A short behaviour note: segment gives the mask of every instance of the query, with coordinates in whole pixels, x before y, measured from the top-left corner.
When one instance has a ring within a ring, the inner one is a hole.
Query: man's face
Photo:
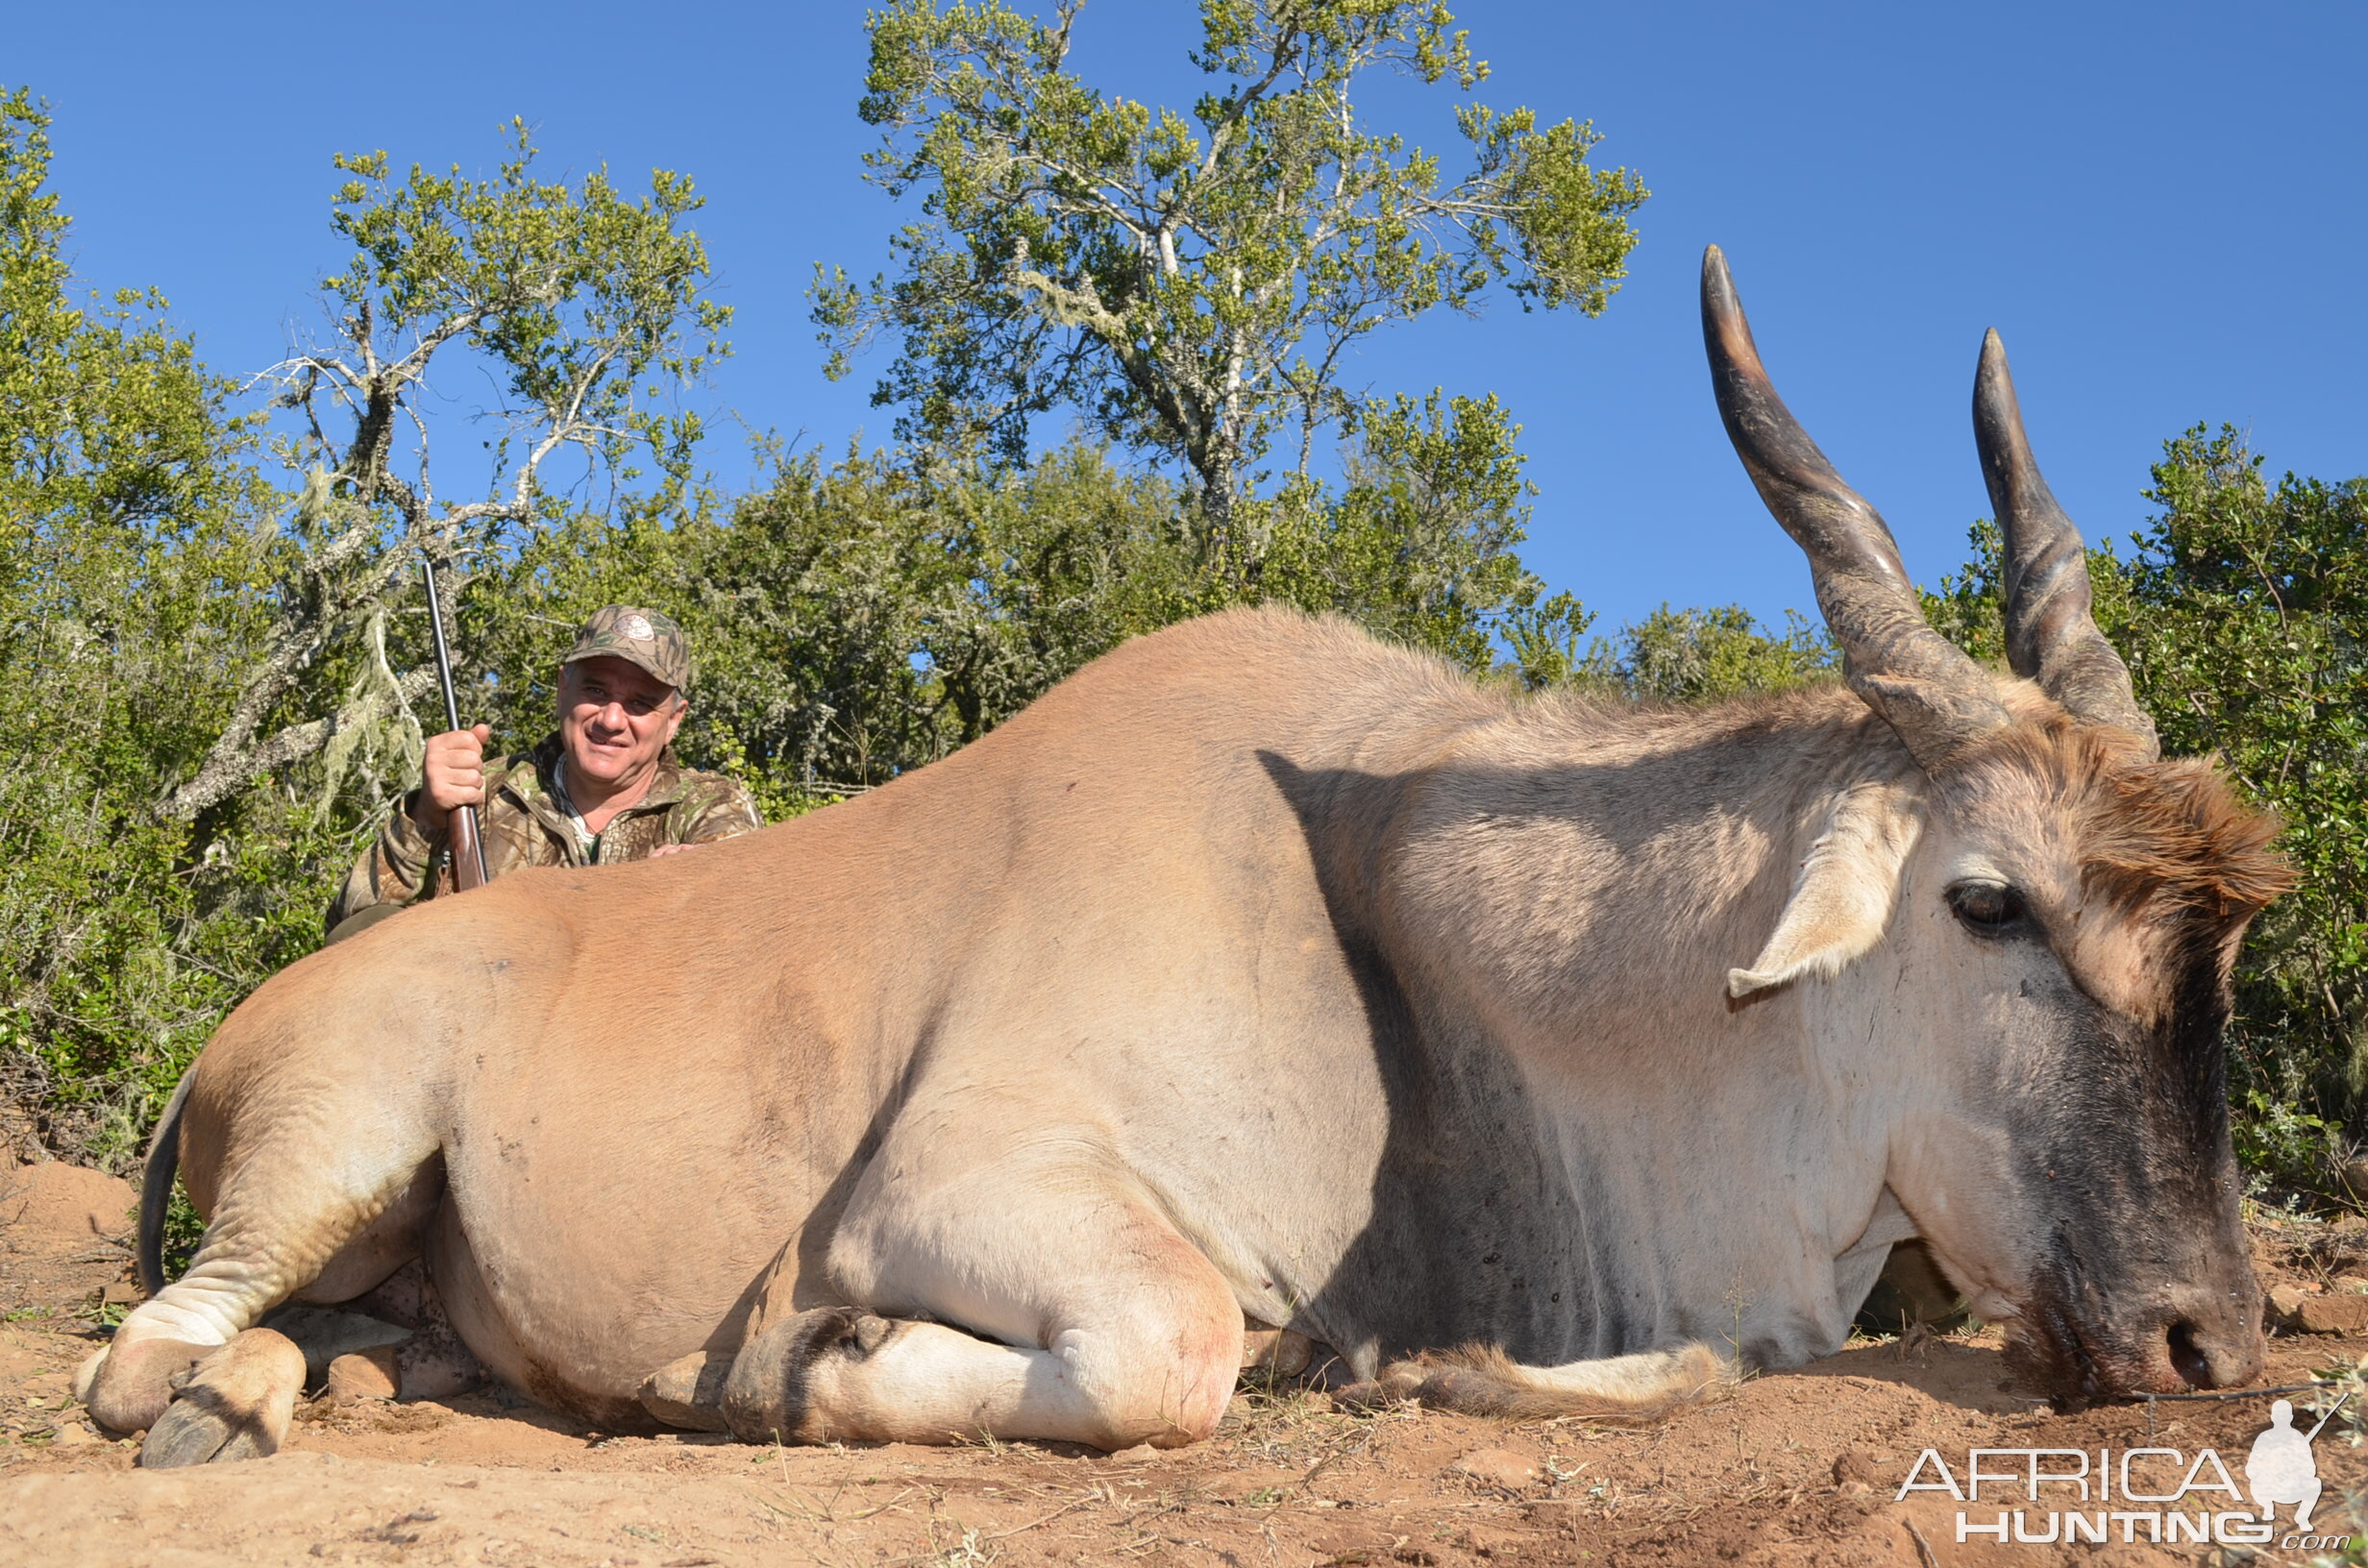
[[[595,656],[564,665],[560,673],[558,702],[561,738],[570,775],[610,787],[629,782],[652,767],[679,727],[687,708],[673,689],[631,662],[611,656]]]

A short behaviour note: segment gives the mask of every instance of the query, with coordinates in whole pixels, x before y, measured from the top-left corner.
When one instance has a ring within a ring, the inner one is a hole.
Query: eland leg
[[[845,1299],[868,1305],[814,1310],[767,1324],[742,1348],[720,1390],[721,1422],[745,1440],[822,1441],[842,1438],[939,1443],[974,1437],[1071,1440],[1105,1449],[1180,1445],[1209,1436],[1224,1411],[1242,1363],[1245,1318],[1225,1279],[1122,1173],[1073,1168],[971,1172],[953,1190],[918,1202],[908,1187],[858,1193],[828,1253],[832,1284]]]
[[[409,1331],[394,1351],[393,1396],[407,1400],[440,1400],[478,1386],[489,1375],[453,1325],[440,1286],[423,1257],[415,1258],[353,1303],[355,1309]],[[456,1217],[447,1210],[431,1221],[426,1233],[432,1237],[436,1224],[457,1227]]]
[[[401,1263],[442,1193],[437,1140],[422,1117],[389,1105],[384,1085],[308,1085],[299,1104],[270,1104],[247,1094],[232,1125],[201,1076],[182,1130],[183,1174],[199,1208],[211,1211],[206,1237],[186,1273],[128,1314],[106,1353],[79,1380],[93,1419],[115,1432],[152,1431],[142,1462],[184,1465],[256,1448],[248,1434],[272,1430],[272,1410],[303,1386],[304,1352],[284,1335],[255,1326],[284,1302],[358,1293]],[[160,1424],[178,1399],[190,1407],[160,1442]]]

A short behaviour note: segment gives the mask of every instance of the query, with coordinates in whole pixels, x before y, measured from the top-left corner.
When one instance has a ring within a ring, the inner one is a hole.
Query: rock
[[[1160,1457],[1160,1451],[1147,1442],[1114,1452],[1108,1456],[1111,1462],[1133,1465],[1153,1462]]]
[[[391,1400],[398,1396],[399,1381],[395,1347],[381,1345],[340,1355],[332,1360],[327,1367],[326,1393],[334,1400]]]
[[[2293,1327],[2296,1323],[2303,1304],[2310,1295],[2300,1286],[2288,1283],[2274,1286],[2265,1294],[2265,1313],[2280,1327]]]
[[[1857,1485],[1862,1493],[1868,1491],[1883,1478],[1870,1453],[1853,1446],[1838,1457],[1832,1467],[1833,1480],[1838,1487],[1844,1488]]]
[[[99,1443],[102,1439],[87,1427],[78,1421],[67,1421],[58,1426],[51,1438],[51,1447],[82,1446]]]
[[[104,1173],[52,1160],[0,1173],[0,1229],[19,1228],[62,1238],[115,1237],[128,1237],[134,1229],[136,1195],[129,1183]]]
[[[2298,1315],[2300,1326],[2306,1332],[2318,1334],[2355,1334],[2368,1331],[2368,1295],[2338,1293],[2309,1296],[2302,1302]]]
[[[1540,1477],[1534,1460],[1504,1449],[1481,1449],[1469,1452],[1456,1459],[1450,1467],[1452,1471],[1483,1485],[1505,1490],[1517,1490],[1537,1482]]]
[[[102,1301],[105,1306],[133,1306],[146,1299],[145,1293],[137,1284],[118,1281],[108,1284],[103,1287]]]
[[[2331,1282],[2331,1288],[2335,1291],[2350,1293],[2368,1293],[2368,1279],[2356,1274],[2346,1274],[2336,1275]]]
[[[1584,1516],[1584,1510],[1578,1499],[1536,1499],[1520,1506],[1523,1515],[1532,1522],[1551,1529],[1573,1529]]]

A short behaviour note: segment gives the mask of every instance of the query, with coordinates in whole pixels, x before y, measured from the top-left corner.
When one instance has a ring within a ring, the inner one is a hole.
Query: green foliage
[[[2119,577],[2118,636],[2169,749],[2218,752],[2241,786],[2286,823],[2280,845],[2301,874],[2298,889],[2264,914],[2246,948],[2235,1042],[2255,1081],[2277,1098],[2315,1107],[2332,1119],[2356,1125],[2368,1081],[2368,480],[2331,484],[2287,475],[2273,487],[2231,428],[2211,437],[2199,426],[2168,444],[2148,497],[2162,509]]]
[[[2330,483],[2287,475],[2273,486],[2233,429],[2197,427],[2168,443],[2146,496],[2161,508],[2125,561],[2109,546],[2088,554],[2099,624],[2120,649],[2169,753],[2217,753],[2244,793],[2285,823],[2280,845],[2300,872],[2300,886],[2257,920],[2239,963],[2237,1015],[2232,1027],[2241,1143],[2250,1162],[2295,1185],[2319,1185],[2342,1126],[2358,1127],[2368,1088],[2368,479]],[[2003,646],[1998,612],[1999,537],[1986,522],[1974,529],[1975,559],[1928,602],[1936,624],[1978,656],[1998,657]]]
[[[1510,607],[1498,626],[1511,656],[1505,668],[1526,688],[1532,691],[1579,684],[1588,674],[1588,656],[1579,644],[1596,618],[1566,591],[1542,598],[1533,595]]]
[[[2257,1080],[2232,1091],[2232,1138],[2239,1165],[2260,1179],[2287,1188],[2325,1189],[2344,1148],[2340,1124],[2300,1108],[2291,1093],[2275,1093]]]
[[[739,772],[777,816],[884,781],[975,739],[1093,657],[1123,641],[1188,616],[1254,599],[1346,614],[1394,638],[1486,671],[1498,655],[1491,632],[1538,600],[1541,587],[1514,557],[1528,497],[1508,428],[1492,403],[1443,407],[1437,399],[1397,408],[1370,475],[1335,500],[1312,485],[1259,506],[1271,532],[1270,569],[1255,596],[1213,570],[1195,545],[1187,502],[1167,479],[1117,468],[1104,449],[1073,443],[1018,469],[919,453],[849,454],[827,468],[810,453],[780,465],[771,485],[728,510],[666,527],[654,515],[576,518],[527,546],[506,577],[470,597],[464,640],[485,659],[506,745],[527,745],[549,725],[552,667],[575,623],[603,602],[650,602],[678,617],[692,636],[699,667],[691,715],[678,744],[687,761]],[[1565,595],[1549,608],[1585,622]]]
[[[1679,702],[1701,702],[1758,693],[1783,691],[1834,677],[1839,657],[1821,627],[1789,611],[1782,633],[1764,630],[1741,605],[1672,611],[1665,603],[1641,621],[1625,626],[1616,644],[1599,645],[1581,673],[1583,678],[1609,685],[1631,696]]]
[[[416,164],[402,185],[391,184],[385,153],[336,155],[333,166],[351,176],[335,194],[332,228],[356,249],[344,271],[322,281],[353,355],[299,355],[290,396],[303,402],[325,380],[368,418],[373,398],[401,401],[441,345],[459,338],[488,360],[507,393],[507,435],[528,447],[516,472],[515,502],[534,500],[535,453],[575,444],[622,480],[636,478],[629,453],[646,448],[674,490],[686,483],[701,427],[696,413],[670,414],[647,405],[642,384],[653,376],[676,385],[695,379],[729,347],[720,339],[731,310],[702,295],[709,268],[703,243],[681,223],[704,203],[686,177],[654,170],[649,196],[628,201],[602,168],[572,187],[531,178],[534,150],[523,119],[507,128],[511,153],[491,181],[465,178],[456,165],[440,177]],[[408,487],[404,480],[370,469],[384,453],[348,450],[346,480],[369,492],[374,485]],[[401,367],[383,388],[369,385],[375,365]],[[335,447],[315,422],[316,446]]]
[[[1445,400],[1436,390],[1420,403],[1403,396],[1370,405],[1349,462],[1346,487],[1336,502],[1304,481],[1270,506],[1281,526],[1260,543],[1265,562],[1259,593],[1313,611],[1331,610],[1353,616],[1380,635],[1438,653],[1470,670],[1487,670],[1495,658],[1495,636],[1509,612],[1534,605],[1543,588],[1514,551],[1525,537],[1532,485],[1520,476],[1523,459],[1515,446],[1519,433],[1494,397]]]
[[[195,766],[240,678],[244,642],[269,613],[261,591],[278,546],[257,523],[252,427],[226,412],[227,386],[199,366],[189,342],[163,323],[161,298],[126,291],[110,307],[74,303],[62,253],[69,224],[47,186],[47,113],[21,90],[0,98],[0,1077],[13,1092],[0,1117],[37,1105],[43,1125],[0,1125],[0,1139],[127,1144],[132,1120],[113,1093],[124,1074],[169,1078],[241,986],[222,973],[287,958],[268,916],[271,895],[244,883],[280,858],[243,836],[194,858],[185,832],[159,822],[152,812],[160,785]]]
[[[1617,285],[1634,237],[1626,219],[1647,193],[1627,172],[1591,167],[1592,128],[1570,121],[1541,131],[1532,112],[1463,105],[1458,121],[1473,156],[1468,173],[1445,184],[1437,159],[1360,121],[1352,94],[1377,69],[1467,94],[1488,74],[1442,5],[1387,0],[1203,0],[1197,64],[1213,84],[1188,113],[1102,93],[1065,68],[1081,0],[1062,0],[1050,23],[1023,17],[1000,4],[900,0],[870,16],[871,59],[860,114],[883,133],[870,176],[893,194],[922,193],[921,216],[893,238],[894,268],[864,286],[819,268],[812,298],[833,376],[847,373],[849,353],[882,334],[901,342],[874,401],[905,407],[900,435],[957,451],[980,442],[1007,463],[1024,460],[1031,416],[1061,405],[1081,410],[1110,441],[1177,462],[1195,482],[1206,549],[1230,556],[1237,576],[1253,579],[1264,564],[1265,528],[1234,522],[1277,434],[1295,428],[1301,481],[1320,431],[1407,416],[1394,404],[1369,412],[1338,383],[1348,355],[1368,332],[1444,307],[1467,311],[1500,280],[1531,303],[1598,313]]]
[[[204,1238],[205,1227],[180,1184],[176,1183],[168,1198],[160,1257],[162,1276],[169,1280],[178,1279],[185,1273]]]
[[[1967,536],[1973,558],[1955,576],[1943,576],[1938,591],[1918,590],[1926,619],[1937,630],[1978,661],[2002,668],[2006,660],[2002,597],[2002,537],[1994,521],[1986,518],[1975,521]],[[2107,625],[2109,606],[2115,602],[2120,574],[2109,543],[2089,551],[2090,574],[2099,625]]]
[[[697,667],[691,714],[678,744],[688,762],[738,772],[775,817],[880,783],[976,737],[1098,652],[1185,613],[1175,496],[1163,480],[1118,472],[1098,449],[1069,447],[1016,472],[855,452],[826,468],[810,454],[780,464],[772,484],[719,518],[702,516],[667,528],[647,514],[617,522],[580,516],[525,551],[500,589],[474,601],[495,612],[475,639],[505,674],[497,703],[506,737],[523,744],[550,727],[552,668],[576,622],[602,602],[646,601],[678,617],[692,638]]]

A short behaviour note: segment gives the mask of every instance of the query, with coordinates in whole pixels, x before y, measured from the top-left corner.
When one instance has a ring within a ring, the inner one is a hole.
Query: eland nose
[[[2259,1291],[2249,1271],[2232,1288],[2190,1287],[2175,1291],[2171,1311],[2162,1329],[2162,1342],[2171,1371],[2189,1388],[2208,1389],[2240,1385],[2254,1381],[2262,1371],[2264,1357]]]

